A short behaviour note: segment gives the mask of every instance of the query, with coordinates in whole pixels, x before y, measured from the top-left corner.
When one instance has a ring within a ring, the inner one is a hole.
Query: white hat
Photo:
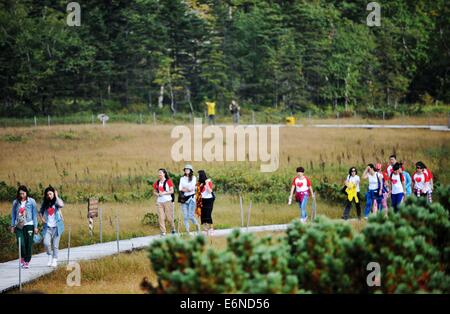
[[[186,164],[184,168],[183,169],[183,170],[188,169],[190,169],[193,173],[193,169],[192,165],[188,164]]]

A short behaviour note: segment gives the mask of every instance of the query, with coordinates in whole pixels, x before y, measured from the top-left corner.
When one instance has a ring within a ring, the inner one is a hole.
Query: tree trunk
[[[160,90],[160,94],[158,98],[158,108],[163,108],[164,92],[164,85],[161,85]]]
[[[190,107],[190,110],[193,115],[194,112],[191,100],[191,93],[189,87],[186,87],[186,99]]]

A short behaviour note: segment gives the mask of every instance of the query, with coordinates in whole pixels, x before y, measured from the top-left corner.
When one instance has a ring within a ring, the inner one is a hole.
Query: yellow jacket
[[[208,113],[208,115],[215,115],[215,109],[216,103],[214,102],[206,102]]]
[[[348,182],[346,190],[348,197],[349,202],[350,200],[351,202],[354,197],[356,203],[359,203],[359,200],[357,195],[356,186],[355,184]]]

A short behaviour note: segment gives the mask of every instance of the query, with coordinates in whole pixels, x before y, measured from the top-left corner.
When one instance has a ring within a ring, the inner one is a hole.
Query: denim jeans
[[[302,202],[298,201],[298,203],[300,210],[300,215],[303,219],[307,218],[307,212],[306,207],[307,209],[307,203],[309,195],[307,194],[306,193],[303,197]]]
[[[195,211],[196,205],[195,198],[194,196],[189,198],[189,200],[181,205],[183,213],[184,219],[184,224],[187,232],[189,232],[190,228],[189,220],[190,221],[191,221],[197,226],[197,230],[200,230],[199,224],[195,218]]]
[[[57,231],[57,227],[48,227],[46,232],[44,238],[43,242],[47,253],[47,255],[53,255],[53,259],[54,258],[57,259],[58,257],[59,244],[60,240],[60,236]],[[51,250],[53,250],[53,254],[52,254]]]
[[[393,209],[394,207],[394,212],[396,213],[398,212],[398,208],[402,201],[403,197],[403,193],[400,193],[396,194],[391,194],[391,200]]]
[[[365,217],[368,217],[372,208],[373,203],[376,199],[377,202],[378,210],[381,210],[382,206],[382,201],[383,197],[381,194],[381,197],[377,191],[378,190],[369,190],[366,194],[366,202],[365,213]]]

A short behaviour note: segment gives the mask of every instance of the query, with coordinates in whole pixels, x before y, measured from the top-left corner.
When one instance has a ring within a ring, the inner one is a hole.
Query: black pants
[[[17,240],[17,242],[20,237],[21,245],[21,255],[23,259],[24,257],[24,262],[30,262],[32,255],[32,248],[34,232],[34,225],[26,225],[21,229],[16,228],[15,231]]]
[[[214,202],[213,198],[208,198],[210,199],[202,199],[201,219],[201,224],[207,223],[209,224],[213,224],[212,217],[213,204]]]
[[[346,204],[343,215],[343,219],[348,219],[352,203],[355,203],[356,207],[357,215],[359,219],[361,216],[361,206],[360,208],[361,197],[359,192],[357,192],[358,203],[357,204],[354,197],[352,200],[353,201],[349,201],[347,197],[346,202]]]

